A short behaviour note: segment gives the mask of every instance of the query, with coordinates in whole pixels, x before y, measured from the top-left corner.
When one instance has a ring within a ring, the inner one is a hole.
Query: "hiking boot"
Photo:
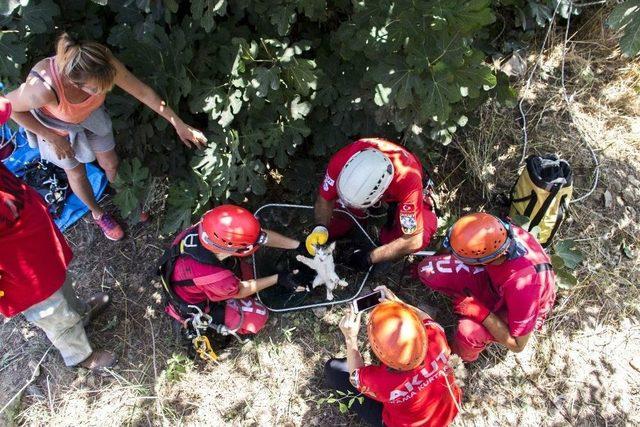
[[[94,372],[99,372],[106,368],[113,367],[117,362],[117,358],[115,354],[109,351],[105,350],[94,351],[89,357],[79,364],[79,366],[85,368]]]
[[[100,228],[104,234],[106,238],[113,241],[117,241],[121,240],[124,236],[124,232],[122,228],[116,221],[108,212],[104,212],[99,219],[93,219]]]
[[[83,323],[85,326],[106,309],[110,304],[111,300],[108,294],[104,292],[100,292],[90,297],[88,300],[84,301],[88,308],[83,317]]]

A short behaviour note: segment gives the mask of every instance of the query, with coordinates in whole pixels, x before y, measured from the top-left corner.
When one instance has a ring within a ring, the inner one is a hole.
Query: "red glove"
[[[456,298],[454,301],[454,312],[462,316],[464,316],[476,321],[476,322],[481,323],[492,313],[488,308],[473,296],[461,297]]]

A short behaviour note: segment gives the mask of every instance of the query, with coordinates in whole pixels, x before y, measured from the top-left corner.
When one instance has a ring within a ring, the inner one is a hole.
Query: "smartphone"
[[[372,293],[356,299],[352,301],[352,308],[354,313],[362,312],[370,309],[379,304],[380,304],[380,300],[383,296],[382,291],[377,291]]]

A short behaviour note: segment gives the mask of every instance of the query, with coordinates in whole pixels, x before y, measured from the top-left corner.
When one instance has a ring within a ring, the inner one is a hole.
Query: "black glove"
[[[358,271],[367,271],[372,265],[369,251],[364,249],[356,249],[350,256],[348,262],[348,266]]]
[[[277,285],[282,287],[286,289],[291,292],[309,292],[309,285],[314,278],[309,279],[309,276],[297,270],[289,273],[282,273],[278,274]]]
[[[292,271],[299,270],[303,275],[315,274],[315,271],[306,265],[300,262],[296,259],[297,255],[301,255],[307,258],[314,258],[309,255],[303,242],[295,249],[287,250],[283,250],[281,255],[275,262],[272,269],[277,273],[287,273]],[[309,281],[312,281],[315,275],[313,275]]]

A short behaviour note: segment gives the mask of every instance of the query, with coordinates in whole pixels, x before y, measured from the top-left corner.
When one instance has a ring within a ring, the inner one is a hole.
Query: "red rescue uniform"
[[[72,252],[64,237],[53,222],[46,205],[38,193],[13,175],[4,165],[0,164],[0,313],[7,317],[11,317],[44,300],[60,289],[65,280],[67,268],[72,259]]]
[[[234,264],[239,264],[239,258],[230,257],[218,265],[204,264],[187,255],[181,255],[176,261],[171,277],[172,291],[186,304],[200,304],[204,302],[221,302],[226,301],[225,307],[224,320],[226,326],[231,329],[239,328],[237,332],[241,334],[254,334],[263,328],[268,318],[268,310],[255,298],[251,297],[240,299],[234,299],[239,292],[240,280],[235,273],[239,268],[234,268]],[[198,244],[197,226],[192,226],[178,235],[173,244]],[[183,320],[176,310],[169,304],[165,310],[169,315],[179,321]],[[175,285],[186,278],[193,279],[193,284],[186,286]]]
[[[319,195],[327,201],[338,200],[341,209],[345,209],[352,213],[356,218],[364,219],[368,216],[366,211],[347,208],[339,202],[336,184],[339,175],[348,160],[356,153],[368,148],[374,148],[380,151],[389,158],[394,168],[394,176],[381,201],[387,203],[397,204],[392,224],[388,227],[384,227],[380,233],[380,239],[383,245],[405,235],[423,234],[423,248],[427,246],[437,228],[437,219],[429,199],[424,193],[423,181],[424,177],[422,166],[417,157],[404,148],[387,140],[375,138],[365,138],[352,143],[346,146],[333,155],[329,162],[324,179],[319,188]],[[334,214],[329,225],[329,232],[332,238],[340,237],[348,232],[353,224],[349,219],[342,217],[338,214]]]
[[[524,336],[541,327],[543,322],[551,310],[555,299],[555,273],[549,268],[539,268],[550,265],[550,259],[533,235],[519,227],[512,225],[513,236],[526,248],[526,253],[518,258],[507,260],[499,265],[474,266],[464,264],[451,255],[442,255],[426,258],[418,266],[419,277],[424,284],[434,290],[439,291],[453,298],[470,293],[507,324],[511,335],[515,337]],[[484,326],[470,319],[462,317],[459,321],[454,341],[455,349],[466,362],[475,360],[488,343],[495,341],[493,337]]]
[[[422,365],[410,371],[399,371],[393,370],[384,365],[366,366],[355,370],[353,377],[357,389],[365,395],[383,404],[382,418],[387,427],[421,426],[441,427],[449,425],[458,413],[457,403],[461,400],[461,390],[455,383],[454,375],[448,363],[450,352],[443,329],[435,322],[429,319],[424,321],[427,337],[427,353]]]

